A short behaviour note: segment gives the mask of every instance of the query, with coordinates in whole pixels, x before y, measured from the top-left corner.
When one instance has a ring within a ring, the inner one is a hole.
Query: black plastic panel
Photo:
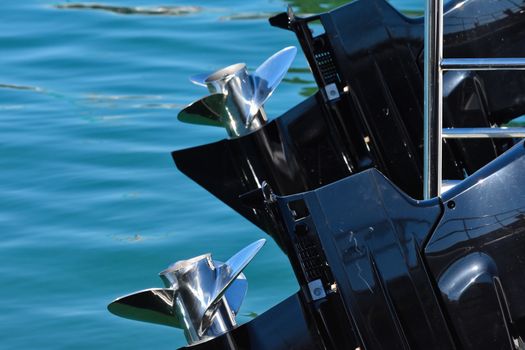
[[[351,172],[340,156],[340,148],[333,140],[320,106],[317,101],[318,96],[313,96],[259,130],[245,137],[220,141],[215,143],[173,152],[173,157],[178,168],[185,174],[248,219],[273,236],[275,231],[274,222],[265,210],[251,208],[243,203],[239,196],[261,187],[262,182],[267,182],[277,194],[284,195],[301,192],[318,187],[349,175]],[[274,236],[277,242],[280,240]]]
[[[307,19],[297,19],[293,25],[320,88],[319,92],[261,129],[244,137],[174,152],[173,157],[180,170],[227,204],[267,232],[275,233],[273,222],[266,212],[245,207],[238,197],[259,188],[265,180],[278,195],[287,195],[315,189],[374,166],[411,197],[420,199],[422,190],[423,80],[421,73],[423,24],[421,20],[406,18],[383,0],[359,0],[325,14]],[[450,2],[445,21],[445,54],[456,57],[478,54],[492,57],[499,53],[506,56],[525,56],[525,17],[517,14],[525,8],[524,1],[512,2],[504,0],[470,0],[457,7],[458,2]],[[445,74],[445,126],[487,126],[505,122],[525,112],[525,72],[515,72],[498,75],[492,72],[459,75]],[[513,145],[514,140],[479,140],[475,141],[449,141],[444,149],[444,179],[462,179]],[[307,27],[308,21],[321,18],[326,33],[314,38]],[[330,83],[335,83],[340,94],[339,98],[328,100],[323,88]],[[493,20],[484,19],[482,27],[476,16],[480,13],[491,14]]]
[[[513,349],[519,338],[525,338],[523,326],[525,322],[525,301],[523,297],[525,289],[525,148],[523,142],[444,195],[445,213],[425,249],[425,254],[430,268],[439,287],[445,307],[463,348],[468,349]]]
[[[334,293],[342,298],[352,324],[348,327],[359,334],[359,345],[366,349],[452,349],[455,345],[435,294],[431,278],[427,272],[420,248],[431,233],[441,214],[440,202],[436,200],[417,202],[404,194],[375,169],[371,169],[313,191],[291,196],[277,198],[284,223],[292,244],[300,252],[300,238],[295,237],[293,233],[298,225],[308,225],[308,231],[319,237],[320,247],[333,280],[322,279],[328,294]],[[307,218],[297,222],[286,209],[289,202],[303,200],[310,214]],[[301,257],[296,261],[292,260],[299,281],[305,285],[310,281],[302,268],[304,263]],[[336,293],[331,286],[333,282],[337,284]],[[346,348],[339,345],[336,349]]]
[[[281,14],[270,21],[295,32],[321,91],[257,131],[241,137],[172,153],[178,169],[272,236],[288,256],[301,287],[298,295],[224,336],[197,346],[203,349],[380,349],[512,349],[525,338],[525,253],[525,151],[523,143],[499,157],[517,141],[509,139],[448,141],[444,148],[444,178],[461,179],[481,169],[439,199],[417,202],[422,190],[423,100],[422,53],[423,20],[406,18],[383,0],[359,0],[330,12],[304,19]],[[448,2],[445,20],[445,57],[525,57],[525,0],[470,0]],[[444,75],[445,127],[484,127],[501,124],[525,112],[525,74],[521,72],[451,72]],[[309,22],[320,18],[326,33],[313,38],[308,27]],[[324,88],[332,83],[338,93],[333,95]]]

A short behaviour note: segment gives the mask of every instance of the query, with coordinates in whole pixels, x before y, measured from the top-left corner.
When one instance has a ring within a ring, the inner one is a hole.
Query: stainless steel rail
[[[442,167],[441,155],[442,141],[441,133],[442,129],[442,116],[443,112],[442,99],[443,94],[441,63],[443,52],[443,4],[441,0],[427,0],[425,14],[425,34],[424,57],[424,187],[423,192],[425,200],[440,195]]]
[[[525,70],[525,59],[521,58],[445,58],[441,60],[441,67],[443,71],[460,70],[468,70],[472,71],[477,70]]]
[[[497,128],[447,128],[443,129],[442,134],[443,139],[479,138],[525,138],[525,128],[520,128],[501,127]]]
[[[469,128],[447,129],[443,130],[442,126],[443,114],[443,71],[460,70],[525,70],[525,58],[443,58],[443,0],[426,0],[425,19],[424,77],[424,161],[423,165],[424,179],[423,197],[427,199],[440,195],[442,183],[442,139],[475,138],[488,138],[525,137],[525,128]]]

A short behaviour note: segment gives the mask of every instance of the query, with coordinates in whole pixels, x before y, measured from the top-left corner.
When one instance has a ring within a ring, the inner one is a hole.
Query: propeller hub
[[[211,339],[232,330],[236,325],[235,317],[238,313],[247,291],[248,284],[242,271],[264,245],[265,240],[261,239],[247,246],[235,254],[224,263],[212,259],[211,254],[205,254],[186,260],[178,261],[159,274],[167,288],[152,288],[140,291],[118,298],[108,305],[108,310],[114,314],[125,318],[179,328],[183,330],[187,340],[190,345]]]
[[[244,63],[238,63],[221,69],[209,75],[204,81],[208,89],[212,94],[219,93],[226,95],[225,105],[222,122],[230,137],[239,137],[258,129],[266,123],[266,115],[262,106],[256,104],[254,98],[254,90],[253,81],[250,76]]]
[[[272,94],[283,78],[292,63],[297,51],[296,47],[288,47],[274,54],[258,67],[253,74],[249,74],[245,63],[237,63],[207,74],[199,74],[190,78],[193,83],[207,87],[212,94],[189,105],[179,113],[178,117],[181,121],[194,124],[220,126],[225,128],[230,138],[240,137],[259,129],[266,124],[267,118],[263,105]]]
[[[173,306],[175,316],[179,319],[185,335],[190,345],[200,341],[207,340],[227,332],[236,326],[234,315],[225,297],[221,297],[217,301],[215,294],[217,274],[219,272],[212,259],[210,253],[187,260],[179,261],[160,273],[161,278],[166,286],[177,290]]]
[[[221,93],[228,94],[228,89],[226,86],[233,80],[234,84],[244,83],[249,80],[249,75],[245,63],[238,63],[220,69],[208,75],[204,81],[208,89],[212,93]],[[247,89],[252,87],[246,86]]]

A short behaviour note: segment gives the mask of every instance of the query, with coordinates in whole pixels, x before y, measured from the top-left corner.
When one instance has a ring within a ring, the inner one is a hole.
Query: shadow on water
[[[150,15],[173,16],[182,16],[201,12],[202,8],[197,6],[169,6],[147,7],[135,7],[117,6],[97,4],[71,3],[61,4],[55,5],[56,8],[70,10],[98,10],[127,15]]]

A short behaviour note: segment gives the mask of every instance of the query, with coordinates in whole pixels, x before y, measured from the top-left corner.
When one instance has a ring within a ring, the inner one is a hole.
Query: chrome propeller
[[[153,288],[140,291],[119,298],[108,305],[108,310],[118,316],[134,320],[164,325],[183,329],[189,344],[213,338],[230,330],[236,326],[235,316],[238,312],[246,294],[248,285],[246,278],[242,271],[255,256],[265,243],[264,238],[249,245],[237,253],[224,263],[212,260],[211,254],[206,254],[187,260],[179,261],[160,273],[161,278],[165,284],[165,288]]]
[[[230,137],[238,137],[258,129],[268,121],[262,105],[267,101],[284,77],[296,55],[297,49],[292,46],[281,50],[273,55],[260,65],[251,76],[249,75],[245,64],[239,63],[223,68],[212,73],[205,73],[196,75],[190,78],[193,83],[207,87],[212,94],[188,106],[179,113],[178,119],[183,122],[202,125],[222,126],[226,129]],[[217,95],[224,94],[222,101]]]

